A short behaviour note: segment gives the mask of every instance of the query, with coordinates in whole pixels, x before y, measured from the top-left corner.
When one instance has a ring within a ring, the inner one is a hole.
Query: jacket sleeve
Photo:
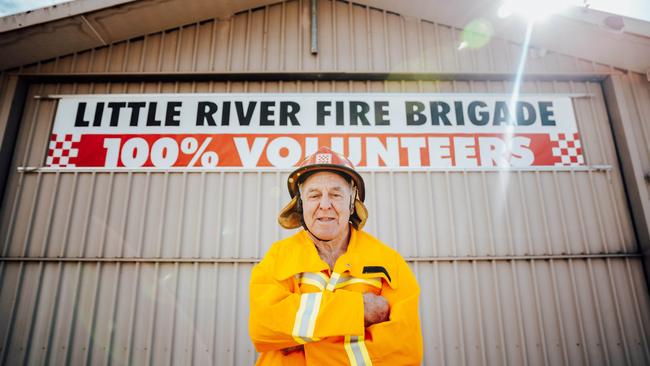
[[[390,312],[389,321],[375,324],[367,328],[365,343],[371,360],[376,363],[395,365],[420,365],[423,354],[423,345],[418,305],[419,287],[415,278],[405,261],[401,257],[398,267],[398,276],[399,282],[397,288],[394,290],[386,286],[382,290],[382,296],[386,297],[390,305]]]
[[[279,265],[273,246],[263,260],[252,271],[249,290],[250,302],[249,331],[253,343],[258,352],[263,352],[281,349],[319,340],[326,337],[364,334],[364,313],[362,294],[349,291],[306,293],[301,294],[292,292],[290,280],[278,281],[273,275],[275,266]]]

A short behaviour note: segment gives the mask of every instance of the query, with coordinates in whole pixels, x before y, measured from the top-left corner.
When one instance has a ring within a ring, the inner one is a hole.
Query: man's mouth
[[[331,217],[320,217],[322,218],[318,218],[316,219],[320,222],[331,222],[336,220],[335,218]]]

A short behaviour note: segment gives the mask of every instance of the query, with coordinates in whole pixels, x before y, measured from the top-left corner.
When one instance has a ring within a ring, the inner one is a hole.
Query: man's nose
[[[323,209],[327,209],[331,207],[332,206],[332,202],[328,195],[323,195],[319,203],[319,207]]]

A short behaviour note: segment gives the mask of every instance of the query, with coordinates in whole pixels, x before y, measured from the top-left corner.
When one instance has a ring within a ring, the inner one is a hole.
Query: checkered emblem
[[[75,167],[75,163],[70,163],[70,159],[78,157],[78,149],[75,144],[80,141],[81,135],[77,134],[52,134],[49,144],[48,154],[46,160],[46,167]]]
[[[315,163],[318,164],[331,164],[332,162],[332,154],[317,154],[315,159]]]
[[[584,165],[584,158],[582,152],[581,142],[578,133],[570,134],[565,134],[562,133],[558,134],[551,134],[550,138],[553,145],[552,152],[553,156],[560,158],[560,161],[555,163],[555,166],[577,166]]]

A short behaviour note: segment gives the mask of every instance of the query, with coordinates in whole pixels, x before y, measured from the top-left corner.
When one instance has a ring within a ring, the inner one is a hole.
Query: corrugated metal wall
[[[275,224],[275,215],[287,200],[285,172],[84,172],[40,172],[12,174],[1,213],[0,310],[0,363],[185,364],[251,364],[256,356],[247,334],[247,284],[251,267],[273,241],[288,234]],[[425,364],[650,364],[650,301],[599,82],[525,81],[522,92],[586,93],[573,101],[588,164],[612,167],[599,170],[490,172],[365,172],[370,216],[367,230],[399,250],[410,262],[422,286],[421,311],[425,341]],[[344,2],[319,1],[320,55],[309,54],[307,1],[292,1],[236,15],[229,19],[204,22],[23,68],[23,73],[101,73],[221,71],[420,71],[477,74],[476,81],[224,82],[35,84],[30,88],[15,154],[14,167],[42,166],[57,101],[32,98],[36,95],[64,93],[275,92],[510,92],[511,82],[480,81],[479,73],[514,72],[520,48],[497,39],[484,49],[457,51],[459,30]],[[549,52],[541,59],[529,59],[528,70],[549,75],[617,70]],[[648,88],[637,82],[632,91],[639,110],[640,142],[649,141],[642,111],[649,108]]]

